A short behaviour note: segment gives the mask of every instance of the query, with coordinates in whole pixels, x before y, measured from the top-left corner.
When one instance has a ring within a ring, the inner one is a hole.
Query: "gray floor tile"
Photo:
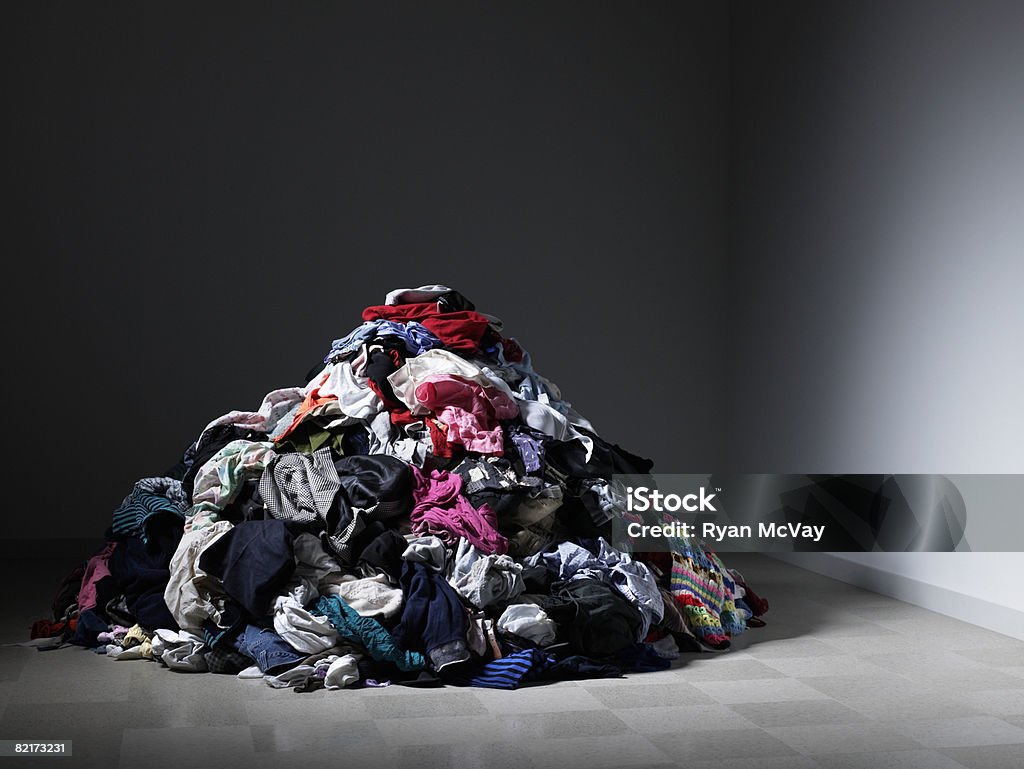
[[[861,723],[868,720],[864,714],[832,700],[802,700],[798,701],[763,703],[741,703],[730,705],[731,709],[759,727],[769,727],[832,724]]]
[[[798,678],[817,677],[829,677],[839,675],[869,678],[887,677],[892,674],[883,668],[879,667],[864,659],[851,655],[841,655],[827,656],[823,655],[810,657],[778,657],[765,659],[765,664],[788,677]]]
[[[820,765],[812,757],[796,755],[752,758],[731,758],[726,755],[719,760],[711,761],[688,762],[683,765],[687,769],[820,769]]]
[[[400,751],[392,763],[387,764],[388,769],[479,769],[483,767],[490,769],[533,769],[536,765],[533,760],[520,744],[511,742],[491,742],[486,744],[474,743],[464,743],[453,745],[432,745],[420,746],[413,750]],[[349,761],[349,757],[345,755],[345,765],[364,769],[366,764]]]
[[[32,766],[43,766],[47,763],[51,766],[63,767],[65,769],[72,767],[99,767],[103,769],[110,769],[119,765],[123,736],[123,731],[115,725],[100,731],[92,731],[87,733],[79,731],[74,732],[72,739],[73,743],[73,753],[71,761],[62,763],[54,762],[37,763],[33,758]]]
[[[844,699],[842,703],[876,721],[887,722],[898,720],[926,720],[940,718],[959,718],[985,715],[986,714],[949,694],[941,696],[935,695],[918,698],[903,699],[872,697],[865,697]]]
[[[1015,668],[1024,666],[1024,641],[1019,647],[1011,646],[996,648],[986,648],[978,649],[970,648],[952,652],[960,657],[996,668]]]
[[[375,743],[356,744],[350,743],[340,749],[334,745],[318,748],[313,747],[285,752],[264,751],[241,757],[231,763],[218,766],[215,769],[289,769],[293,767],[357,767],[361,769],[395,769],[400,766],[409,766],[409,757],[418,755],[444,761],[434,749],[438,746],[423,746],[414,753],[402,748],[386,744],[377,737]],[[434,765],[424,762],[418,765],[420,769],[435,769]],[[450,766],[450,763],[439,763],[439,767]],[[151,765],[145,769],[159,769]],[[167,769],[182,769],[176,766]]]
[[[977,769],[1024,766],[1024,742],[981,744],[1018,739],[1024,731],[1024,643],[755,555],[736,554],[736,566],[744,568],[773,603],[768,626],[739,636],[728,654],[684,654],[669,670],[600,681],[568,682],[511,692],[469,689],[418,690],[405,688],[296,694],[228,676],[175,674],[151,662],[117,662],[74,647],[45,653],[21,647],[0,647],[0,728],[5,736],[45,730],[51,739],[74,739],[76,766],[187,766],[199,753],[209,765],[255,769],[344,763],[367,769],[378,767],[532,769],[536,767],[611,766],[747,769],[845,767],[954,769],[954,762]],[[20,641],[26,634],[27,611],[0,616],[0,632]],[[797,752],[797,748],[843,750],[859,745],[871,752]]]
[[[915,650],[874,652],[860,654],[863,659],[880,668],[914,678],[922,676],[927,677],[934,677],[937,672],[986,670],[987,666],[983,663],[965,657],[951,651],[940,649],[919,649]]]
[[[411,688],[405,696],[364,698],[364,710],[374,718],[422,717],[443,714],[447,716],[466,715],[480,715],[482,711],[480,700],[470,690],[422,690]],[[358,698],[361,692],[331,692],[327,694],[354,695],[353,699]]]
[[[545,686],[525,688],[513,691],[480,689],[473,692],[481,705],[479,712],[494,714],[537,713],[555,713],[567,711],[600,710],[605,709],[605,705],[590,692],[580,687],[566,687]],[[651,687],[658,690],[663,687]]]
[[[248,723],[254,726],[279,723],[282,721],[282,711],[288,712],[288,721],[320,725],[329,723],[338,724],[353,721],[367,721],[373,718],[368,707],[371,697],[365,696],[371,692],[341,690],[328,692],[324,691],[300,695],[287,691],[277,691],[278,698],[272,699],[255,699],[244,702]],[[288,698],[282,703],[284,697]]]
[[[27,663],[40,653],[37,649],[14,646],[0,646],[0,682],[14,681],[19,678]]]
[[[817,755],[816,758],[822,769],[964,769],[958,762],[933,750],[903,750],[899,751]]]
[[[804,725],[766,728],[767,732],[804,754],[822,754],[873,751],[894,751],[919,748],[920,745],[901,733],[876,722],[865,723]]]
[[[1024,751],[1024,729],[1012,725],[1001,719],[991,716],[971,716],[962,718],[921,720],[889,723],[892,728],[911,737],[923,745],[935,748],[966,747],[1005,744],[1019,744]]]
[[[566,769],[570,767],[586,767],[590,769],[610,769],[614,767],[662,765],[671,762],[671,758],[644,737],[634,734],[625,734],[603,737],[585,737],[539,740],[525,744],[523,748],[530,756],[536,769]]]
[[[691,762],[747,759],[762,759],[780,756],[791,756],[797,754],[794,749],[762,729],[744,729],[742,730],[726,730],[685,732],[669,735],[653,735],[649,739],[672,759],[683,765],[689,766]]]
[[[648,686],[654,686],[664,684],[674,684],[679,683],[679,678],[675,676],[673,669],[648,673],[630,673],[620,677],[592,679],[576,682],[575,685],[586,685],[589,689],[604,687],[619,687],[632,684]]]
[[[930,686],[948,691],[965,692],[991,690],[1024,690],[1024,680],[999,670],[988,668],[966,670],[964,669],[943,671],[941,675],[928,676],[920,675],[913,678]]]
[[[430,717],[379,719],[373,722],[379,731],[382,744],[391,744],[397,746],[441,745],[469,742],[482,742],[503,741],[504,729],[500,722],[490,715],[460,716],[447,716],[439,715]]]
[[[676,683],[650,687],[639,684],[627,684],[620,687],[590,687],[588,682],[582,682],[582,687],[605,706],[610,708],[621,709],[640,707],[710,704],[714,701],[693,685],[680,682],[675,678]]]
[[[880,721],[939,718],[954,718],[984,714],[957,696],[955,690],[944,689],[909,680],[895,674],[890,678],[866,680],[858,677],[814,678],[801,679],[804,683],[840,703],[869,717]]]
[[[911,621],[916,620],[927,621],[937,616],[944,617],[924,608],[905,604],[890,599],[877,602],[870,602],[858,605],[844,605],[845,610],[872,622],[887,621]]]
[[[802,682],[792,679],[763,679],[754,681],[696,682],[693,685],[716,701],[725,704],[768,702],[782,702],[800,700],[829,699],[826,695]]]
[[[901,653],[909,653],[944,652],[949,651],[946,644],[927,636],[918,636],[914,637],[894,633],[880,637],[829,637],[826,642],[843,653],[861,655]]]
[[[673,670],[674,675],[685,682],[772,679],[781,678],[785,676],[776,669],[758,660],[751,658],[734,658],[730,655],[717,655],[703,660],[690,662]]]
[[[1024,763],[1024,746],[1018,745],[999,745],[997,746],[980,746],[976,747],[943,749],[941,753],[953,759],[969,769],[1019,769]]]
[[[925,698],[930,692],[928,687],[897,674],[877,679],[866,679],[856,676],[813,677],[801,680],[805,682],[807,686],[841,702],[849,698],[858,698],[865,695],[884,700],[888,699]]]
[[[680,705],[671,706],[621,709],[611,711],[636,732],[649,735],[660,734],[669,734],[688,731],[734,729],[753,729],[754,724],[732,709],[723,705]]]
[[[258,752],[323,751],[341,755],[352,746],[382,744],[380,732],[373,721],[346,721],[338,723],[323,721],[311,723],[295,718],[290,718],[287,722],[255,725],[250,727],[253,747]]]
[[[816,639],[832,645],[832,641],[836,639],[860,639],[866,642],[874,642],[882,644],[899,636],[897,632],[873,623],[853,617],[816,624],[809,631],[807,637]]]
[[[995,690],[982,690],[965,692],[962,696],[963,700],[979,710],[996,716],[1024,716],[1024,689],[997,689]]]
[[[843,653],[838,648],[826,642],[811,638],[787,638],[753,645],[749,649],[749,653],[754,657],[762,661],[766,661],[772,658],[822,656],[833,656]]]
[[[123,735],[120,759],[120,765],[126,769],[133,769],[140,766],[191,766],[200,755],[205,766],[237,766],[254,754],[253,740],[249,728],[226,727],[180,727],[169,728],[125,729]]]
[[[626,733],[632,731],[626,720],[610,710],[598,710],[574,711],[561,712],[554,715],[547,713],[527,713],[496,716],[496,721],[509,740],[518,744],[528,740],[588,736],[603,736]]]

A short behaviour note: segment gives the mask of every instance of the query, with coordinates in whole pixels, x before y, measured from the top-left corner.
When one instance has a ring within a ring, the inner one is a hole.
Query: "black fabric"
[[[576,608],[573,602],[562,596],[553,595],[546,589],[542,592],[529,592],[523,593],[516,597],[514,603],[532,603],[538,605],[558,627],[560,638],[563,634],[561,629],[574,621],[576,614]]]
[[[596,579],[586,578],[559,582],[552,585],[552,599],[566,602],[573,608],[559,607],[558,615],[564,616],[563,611],[569,611],[573,614],[571,622],[560,621],[547,612],[559,625],[559,629],[569,643],[585,655],[595,657],[604,657],[612,655],[635,644],[644,622],[638,609],[612,587]]]
[[[421,671],[413,677],[403,679],[395,681],[398,685],[413,688],[439,688],[445,685],[444,680],[434,673],[426,671]]]
[[[402,649],[431,653],[441,647],[457,642],[465,643],[468,627],[468,618],[459,595],[442,575],[422,563],[405,561],[400,582],[405,601],[400,622],[392,631],[393,638]],[[436,667],[440,667],[442,663],[431,654],[431,660]]]
[[[203,656],[209,671],[213,673],[234,675],[253,664],[251,659],[235,649],[221,647],[204,653]]]
[[[260,618],[268,614],[275,597],[281,593],[295,571],[293,538],[282,520],[241,521],[206,549],[199,558],[199,568],[222,581],[224,592],[231,598],[251,617]]]
[[[51,612],[54,620],[59,621],[63,619],[69,608],[77,603],[78,597],[85,571],[86,563],[80,563],[73,568],[64,578],[59,586],[51,605]]]
[[[671,665],[671,661],[657,654],[651,646],[644,644],[636,643],[617,652],[612,658],[615,664],[627,670],[634,672],[653,672],[668,669]]]
[[[397,584],[400,580],[403,562],[402,555],[408,544],[407,540],[397,531],[388,529],[369,542],[362,551],[357,567],[358,573],[365,577],[371,577],[382,573],[387,575],[393,584]]]
[[[394,357],[388,350],[373,350],[369,355],[364,375],[377,386],[386,407],[390,410],[401,407],[401,403],[396,396],[392,386],[387,377],[399,369]],[[404,343],[398,337],[389,337],[401,343],[404,350]],[[381,339],[388,339],[388,336]]]
[[[365,528],[351,537],[346,548],[349,556],[344,565],[346,570],[351,569],[352,565],[359,560],[366,547],[387,531],[392,531],[385,523],[378,521],[373,521],[366,524]]]
[[[362,509],[375,508],[373,519],[378,520],[406,515],[411,511],[413,504],[412,490],[413,478],[410,466],[401,460],[391,456],[375,454],[342,457],[334,463],[342,485],[335,499],[335,505],[342,506],[341,521],[351,520],[353,515],[351,508]]]
[[[653,467],[653,461],[634,454],[615,444],[610,443],[582,428],[576,429],[592,438],[594,448],[590,460],[586,460],[586,448],[579,440],[563,441],[549,439],[544,442],[546,463],[565,475],[576,478],[600,478],[609,481],[614,474],[644,475],[649,473]]]
[[[551,584],[555,581],[553,572],[543,565],[536,565],[534,566],[524,565],[521,575],[525,586],[525,593],[538,593],[545,594],[549,593]],[[515,601],[518,603],[522,601]]]
[[[438,308],[442,311],[446,312],[465,311],[475,311],[475,305],[457,290],[451,290],[441,294],[437,298]]]
[[[515,514],[524,501],[528,499],[528,493],[516,491],[501,492],[491,491],[480,491],[465,495],[474,507],[478,508],[485,504],[489,506],[495,513],[499,522],[504,518]]]
[[[623,676],[621,669],[615,665],[597,661],[581,655],[571,655],[553,664],[545,670],[541,676],[542,680],[577,680],[599,678],[618,678]]]
[[[346,456],[367,455],[370,453],[369,440],[369,435],[366,429],[359,427],[346,430],[342,439],[342,453]]]
[[[183,522],[175,516],[159,516],[150,530],[147,543],[136,537],[129,536],[120,538],[108,562],[108,566],[117,588],[124,596],[127,609],[137,623],[147,630],[162,628],[175,630],[179,627],[164,602],[164,591],[170,577],[169,564],[183,533]]]
[[[603,537],[610,542],[613,538],[613,534],[611,521],[601,524],[595,523],[587,505],[579,496],[572,496],[575,484],[571,481],[566,483],[567,496],[563,497],[562,505],[556,512],[557,519],[567,532],[572,532],[578,537],[594,539]]]
[[[120,625],[129,627],[135,624],[135,619],[129,611],[125,597],[122,593],[113,596],[108,600],[103,603],[103,610],[101,611],[97,608],[96,613],[106,618],[111,625]]]
[[[259,479],[254,478],[245,480],[234,499],[223,508],[219,514],[219,518],[234,523],[251,520],[263,520],[266,516],[263,500],[259,492]]]

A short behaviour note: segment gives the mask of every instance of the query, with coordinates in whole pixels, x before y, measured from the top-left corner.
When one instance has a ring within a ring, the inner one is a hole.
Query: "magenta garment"
[[[493,387],[488,387],[451,375],[436,375],[427,378],[416,387],[415,395],[418,402],[435,413],[438,419],[448,427],[448,443],[463,445],[467,450],[489,455],[503,455],[503,433],[499,420],[515,418],[520,413],[517,404],[504,393]]]
[[[81,587],[78,594],[78,606],[80,612],[97,606],[97,583],[102,579],[111,574],[108,564],[109,559],[115,548],[116,543],[110,542],[97,554],[88,561],[83,577]]]
[[[418,467],[410,466],[414,476],[413,498],[415,503],[410,515],[413,532],[420,536],[436,536],[449,545],[455,546],[459,537],[463,537],[484,554],[506,554],[509,542],[496,529],[496,515],[491,507],[485,504],[476,509],[461,492],[463,479],[457,474],[435,469],[426,476]]]

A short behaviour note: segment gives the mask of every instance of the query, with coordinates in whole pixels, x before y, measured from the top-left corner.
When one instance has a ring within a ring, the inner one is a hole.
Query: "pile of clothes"
[[[226,673],[300,691],[351,687],[465,685],[504,688],[557,679],[619,676],[624,671],[662,670],[682,651],[727,649],[731,638],[759,621],[768,605],[710,549],[697,541],[675,540],[669,553],[628,553],[610,545],[612,523],[624,513],[614,476],[650,473],[653,463],[605,440],[563,399],[558,387],[535,371],[528,353],[504,333],[500,319],[481,313],[458,291],[435,285],[391,291],[382,305],[365,308],[361,325],[334,343],[303,385],[270,391],[256,411],[232,411],[208,423],[174,466],[157,476],[139,480],[113,513],[104,548],[64,579],[49,618],[33,626],[41,648],[76,643],[118,660],[151,659],[175,671]]]

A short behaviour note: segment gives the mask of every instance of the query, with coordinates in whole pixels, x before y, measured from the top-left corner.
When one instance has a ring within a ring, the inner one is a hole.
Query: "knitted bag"
[[[729,636],[741,633],[745,630],[744,622],[737,612],[732,598],[734,585],[726,570],[713,552],[680,537],[672,542],[672,565],[670,587],[673,597],[682,610],[689,626],[699,640],[714,649],[720,650],[730,647]]]

